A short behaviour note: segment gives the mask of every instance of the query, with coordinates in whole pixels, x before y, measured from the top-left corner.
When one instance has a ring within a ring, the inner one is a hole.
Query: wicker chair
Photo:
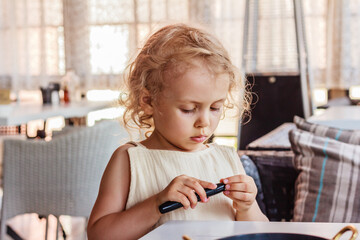
[[[127,134],[116,121],[103,121],[92,127],[76,127],[71,131],[67,130],[64,134],[60,134],[48,142],[35,140],[4,140],[3,176],[3,196],[1,216],[1,240],[6,234],[6,221],[17,215],[27,213],[36,213],[40,216],[47,216],[51,214],[57,217],[61,215],[78,216],[88,218],[96,198],[101,177],[111,155],[121,142],[126,140]],[[45,239],[47,239],[47,225],[46,227]]]

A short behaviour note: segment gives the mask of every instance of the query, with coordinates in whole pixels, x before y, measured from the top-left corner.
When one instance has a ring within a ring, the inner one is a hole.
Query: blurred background
[[[302,27],[306,49],[306,67],[311,77],[311,99],[314,107],[324,106],[332,99],[345,97],[342,103],[349,104],[349,100],[356,101],[360,99],[360,41],[356,34],[360,29],[360,0],[298,0],[258,0],[254,1],[236,0],[24,0],[0,0],[0,86],[3,106],[9,102],[42,101],[40,88],[45,88],[54,83],[58,83],[60,99],[64,99],[64,89],[70,92],[73,101],[85,98],[92,101],[111,101],[116,99],[121,89],[124,69],[150,34],[164,25],[179,22],[198,24],[206,27],[215,33],[229,51],[233,61],[246,75],[285,76],[299,75],[300,71],[295,9],[295,2],[300,3],[303,23]],[[217,136],[226,142],[236,145],[239,120],[228,115],[217,131]],[[93,114],[88,122],[93,122],[99,115]],[[102,110],[101,116],[108,114]]]
[[[293,120],[295,114],[310,121],[328,110],[328,118],[319,118],[321,123],[333,122],[334,118],[341,128],[346,127],[360,128],[359,104],[360,100],[360,21],[360,0],[121,0],[0,0],[0,181],[2,181],[2,142],[7,138],[17,137],[23,140],[35,139],[41,144],[43,139],[51,144],[54,133],[63,134],[68,126],[93,126],[98,119],[119,119],[124,110],[115,103],[122,91],[124,71],[151,33],[168,24],[181,22],[200,26],[214,33],[221,41],[230,54],[233,63],[242,70],[244,82],[251,85],[254,99],[251,118],[241,120],[230,110],[217,129],[213,140],[218,143],[233,146],[242,151],[253,142],[256,149],[267,147],[290,151],[288,132],[293,125],[281,125]],[[27,221],[13,219],[9,224],[17,233],[31,239],[41,239],[46,225],[37,215],[31,215]],[[75,221],[62,215],[63,232],[71,233],[69,239],[80,239],[85,235],[83,222]],[[264,181],[282,190],[273,195],[279,196],[289,193],[278,186],[287,183],[288,175],[275,182]],[[57,221],[55,217],[49,220],[50,228],[56,228]],[[271,174],[270,164],[262,169]],[[266,134],[281,126],[274,135]],[[292,163],[291,158],[286,158],[286,164]],[[263,135],[267,141],[258,141]],[[101,162],[109,159],[101,157]],[[281,168],[280,174],[286,171]],[[346,108],[332,108],[338,106]]]

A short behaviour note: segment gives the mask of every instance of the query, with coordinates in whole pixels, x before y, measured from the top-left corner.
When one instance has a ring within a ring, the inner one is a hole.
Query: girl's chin
[[[192,144],[185,146],[181,147],[177,147],[183,151],[190,152],[194,152],[203,150],[207,148],[205,144],[201,142],[201,143]]]

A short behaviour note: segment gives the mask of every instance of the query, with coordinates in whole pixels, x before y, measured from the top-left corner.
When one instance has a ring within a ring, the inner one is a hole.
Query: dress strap
[[[147,148],[145,146],[138,142],[130,141],[126,143],[129,144],[130,144],[136,147],[139,146],[140,147]]]
[[[130,141],[125,144],[130,144],[136,147],[137,146],[139,145],[137,143],[133,141]]]

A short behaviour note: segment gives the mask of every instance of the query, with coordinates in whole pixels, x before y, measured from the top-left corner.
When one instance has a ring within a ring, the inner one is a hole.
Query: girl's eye
[[[220,111],[220,108],[212,107],[210,107],[211,111]]]
[[[187,114],[195,112],[195,108],[193,109],[182,109],[180,110],[184,113],[189,113]]]

